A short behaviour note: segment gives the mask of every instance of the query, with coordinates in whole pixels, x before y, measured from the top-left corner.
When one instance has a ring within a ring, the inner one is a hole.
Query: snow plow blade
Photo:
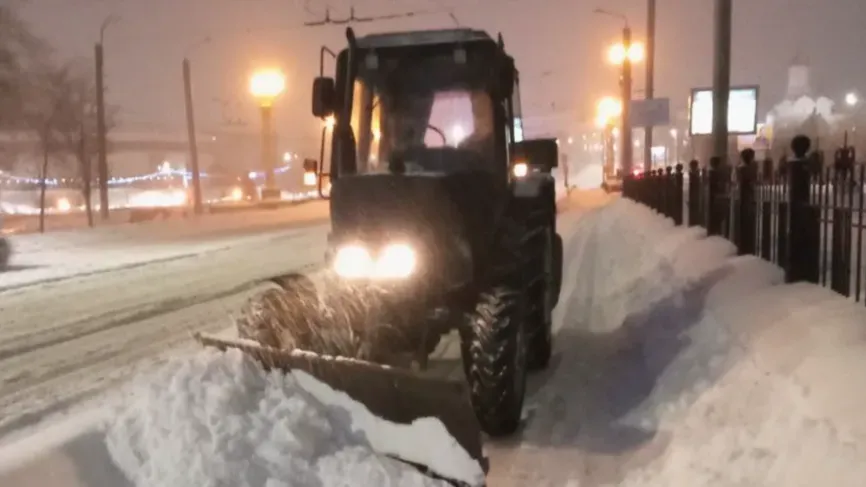
[[[424,377],[405,369],[387,367],[364,361],[316,355],[312,353],[299,353],[262,346],[252,341],[230,340],[196,332],[194,337],[200,344],[222,350],[237,349],[261,363],[266,370],[278,369],[284,371],[299,370],[307,373],[336,390],[343,392],[356,401],[362,404],[373,414],[392,423],[409,424],[418,419],[431,417],[440,420],[449,433],[465,451],[487,471],[488,465],[482,451],[482,432],[471,404],[468,389],[463,383],[436,378]],[[418,438],[422,443],[425,438]]]

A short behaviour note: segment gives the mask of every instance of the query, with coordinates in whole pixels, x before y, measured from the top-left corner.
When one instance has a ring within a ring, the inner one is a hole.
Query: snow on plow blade
[[[356,401],[364,405],[372,414],[389,422],[400,424],[410,424],[421,418],[436,418],[442,423],[448,432],[473,460],[479,463],[486,473],[487,463],[482,451],[482,432],[471,404],[467,387],[462,383],[437,378],[423,377],[405,369],[385,367],[374,363],[359,360],[316,355],[312,353],[299,353],[262,346],[251,341],[230,340],[196,332],[194,338],[202,345],[222,350],[237,349],[258,361],[267,370],[278,369],[284,371],[299,370],[307,373],[336,390],[343,392]],[[424,442],[426,438],[417,438],[418,442]]]

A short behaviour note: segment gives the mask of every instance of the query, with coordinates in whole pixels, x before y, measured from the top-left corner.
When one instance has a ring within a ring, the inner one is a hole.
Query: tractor
[[[559,159],[556,139],[523,140],[518,75],[513,59],[505,52],[501,36],[497,42],[483,31],[464,29],[378,34],[356,37],[351,29],[347,30],[348,47],[336,56],[336,78],[320,76],[313,83],[312,115],[332,122],[330,172],[315,166],[319,181],[330,180],[331,229],[325,261],[340,280],[366,295],[374,293],[382,305],[380,319],[404,331],[423,365],[442,335],[454,329],[459,330],[463,363],[474,409],[483,429],[490,435],[512,434],[519,425],[527,371],[546,367],[552,354],[552,311],[558,302],[562,268],[562,241],[556,230],[555,188],[551,172]]]
[[[563,261],[563,242],[556,229],[555,187],[552,172],[559,160],[557,139],[523,140],[518,75],[513,58],[506,53],[501,36],[495,40],[482,30],[456,29],[374,34],[358,37],[348,28],[346,49],[332,55],[337,63],[334,78],[323,75],[326,47],[322,49],[320,72],[312,86],[312,114],[323,121],[323,153],[329,135],[330,157],[304,161],[304,173],[314,174],[321,197],[329,199],[331,227],[323,260],[333,286],[329,294],[352,297],[366,307],[364,317],[349,318],[352,337],[373,337],[369,331],[383,323],[394,332],[375,346],[415,357],[414,362],[422,372],[442,336],[457,330],[466,381],[458,388],[414,371],[381,366],[382,360],[337,360],[287,353],[286,348],[309,348],[318,355],[336,355],[313,344],[285,346],[269,338],[257,339],[265,348],[205,337],[202,343],[223,348],[236,347],[254,354],[271,367],[301,368],[355,398],[383,417],[403,422],[426,416],[437,416],[473,456],[480,456],[480,430],[493,437],[513,434],[520,426],[528,372],[547,367],[552,353],[552,313],[560,295]],[[279,283],[300,301],[319,302],[311,283],[301,277]],[[329,327],[327,319],[298,316],[275,326],[295,326],[302,321],[314,334]],[[455,410],[465,403],[470,418]],[[479,432],[473,437],[471,422]]]

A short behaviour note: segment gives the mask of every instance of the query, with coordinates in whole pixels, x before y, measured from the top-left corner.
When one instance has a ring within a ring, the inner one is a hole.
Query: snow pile
[[[753,256],[736,257],[732,245],[718,238],[707,238],[701,229],[679,228],[646,208],[624,199],[588,215],[579,234],[584,255],[578,258],[578,291],[573,296],[583,323],[598,333],[623,327],[638,354],[610,358],[606,366],[620,372],[609,377],[604,389],[605,421],[642,432],[644,439],[620,452],[620,465],[604,484],[631,487],[662,485],[675,487],[753,485],[787,487],[822,485],[861,487],[866,474],[866,419],[862,413],[866,396],[856,371],[866,369],[866,309],[834,293],[810,284],[784,285],[781,270]],[[647,390],[642,400],[635,400],[625,388]],[[599,428],[592,417],[583,419],[584,429]],[[617,439],[601,437],[609,450]],[[586,443],[578,432],[573,444]]]
[[[695,249],[689,246],[694,240],[706,236],[703,229],[676,229],[671,219],[662,219],[654,211],[621,198],[599,210],[586,214],[581,220],[570,245],[569,260],[577,263],[574,274],[578,280],[572,296],[573,309],[578,309],[583,321],[595,332],[611,331],[622,325],[627,318],[642,310],[648,310],[663,300],[680,298],[683,291],[709,271],[719,266],[722,260],[737,253],[735,247],[729,241],[716,237],[708,238],[695,256]],[[683,272],[675,272],[676,259],[688,261],[689,267]]]
[[[448,484],[425,476],[413,468],[385,455],[391,454],[429,467],[444,477],[459,479],[475,486],[484,482],[481,467],[449,437],[439,421],[425,418],[410,425],[389,424],[372,416],[364,407],[305,374],[268,373],[238,351],[221,352],[209,351],[174,361],[150,377],[134,384],[107,429],[107,443],[113,460],[138,487],[176,487],[212,485],[252,486],[439,486]]]

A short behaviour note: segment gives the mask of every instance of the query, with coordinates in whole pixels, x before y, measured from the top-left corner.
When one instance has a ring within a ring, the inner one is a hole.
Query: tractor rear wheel
[[[524,239],[526,232],[522,225],[512,220],[506,222],[502,227],[492,264],[491,274],[486,286],[480,290],[464,324],[460,329],[462,358],[473,406],[482,429],[491,436],[505,436],[513,433],[520,427],[527,375],[527,285],[531,260],[527,258]]]

